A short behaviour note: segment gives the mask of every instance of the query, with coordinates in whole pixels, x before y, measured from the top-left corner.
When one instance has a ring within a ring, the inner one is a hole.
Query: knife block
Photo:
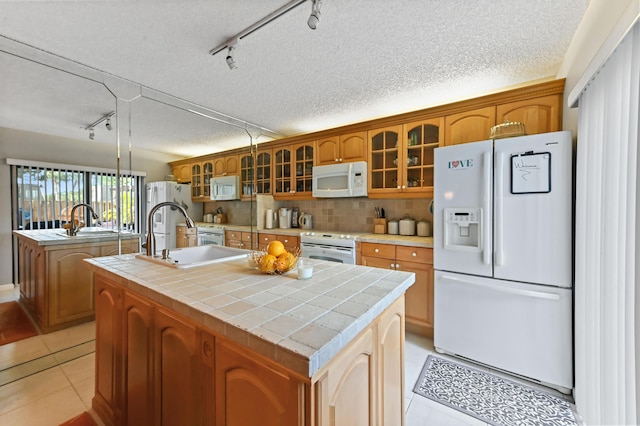
[[[374,218],[374,233],[377,234],[384,234],[386,233],[387,225],[387,219],[385,218]]]

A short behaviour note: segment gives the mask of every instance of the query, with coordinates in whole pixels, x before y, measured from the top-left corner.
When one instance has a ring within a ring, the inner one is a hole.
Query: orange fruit
[[[276,262],[277,258],[275,256],[268,254],[265,255],[260,258],[260,268],[263,272],[267,272],[270,273],[275,271],[276,267]]]
[[[275,240],[269,243],[267,247],[267,253],[276,257],[277,257],[286,252],[286,250],[282,242]]]
[[[280,272],[284,272],[289,270],[293,267],[296,262],[296,259],[294,255],[286,251],[279,256],[278,257],[276,263],[276,270]]]

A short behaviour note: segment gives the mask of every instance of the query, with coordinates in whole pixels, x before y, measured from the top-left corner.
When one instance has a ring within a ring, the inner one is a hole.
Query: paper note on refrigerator
[[[535,153],[530,152],[511,156],[511,194],[518,194],[541,193],[547,193],[551,191],[551,179],[550,172],[551,154],[548,152]]]

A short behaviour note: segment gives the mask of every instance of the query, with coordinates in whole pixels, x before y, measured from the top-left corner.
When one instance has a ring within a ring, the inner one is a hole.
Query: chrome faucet
[[[89,210],[93,219],[97,220],[99,217],[90,205],[85,203],[80,203],[73,206],[71,212],[71,222],[69,228],[67,228],[67,234],[70,236],[75,236],[79,230],[80,226],[76,226],[75,221],[75,212],[78,207],[83,206],[87,207]]]
[[[185,218],[187,228],[191,228],[195,227],[195,223],[188,215],[185,208],[180,204],[176,202],[170,201],[169,201],[159,203],[150,209],[148,216],[148,229],[146,241],[146,256],[155,256],[156,252],[156,247],[155,236],[153,230],[153,225],[152,220],[153,216],[158,209],[162,207],[167,206],[175,207],[182,213]]]

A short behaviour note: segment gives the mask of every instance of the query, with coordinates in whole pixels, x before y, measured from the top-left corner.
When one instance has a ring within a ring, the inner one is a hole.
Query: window
[[[75,210],[74,219],[88,226],[99,226],[136,232],[142,232],[144,226],[142,218],[144,177],[139,174],[121,175],[119,182],[115,171],[94,169],[82,171],[80,167],[27,162],[20,164],[20,160],[7,160],[11,164],[12,178],[12,195],[13,229],[43,229],[60,228],[64,224],[71,221],[72,208],[79,203],[89,204],[98,216],[98,220],[93,220],[86,207],[80,207]]]

